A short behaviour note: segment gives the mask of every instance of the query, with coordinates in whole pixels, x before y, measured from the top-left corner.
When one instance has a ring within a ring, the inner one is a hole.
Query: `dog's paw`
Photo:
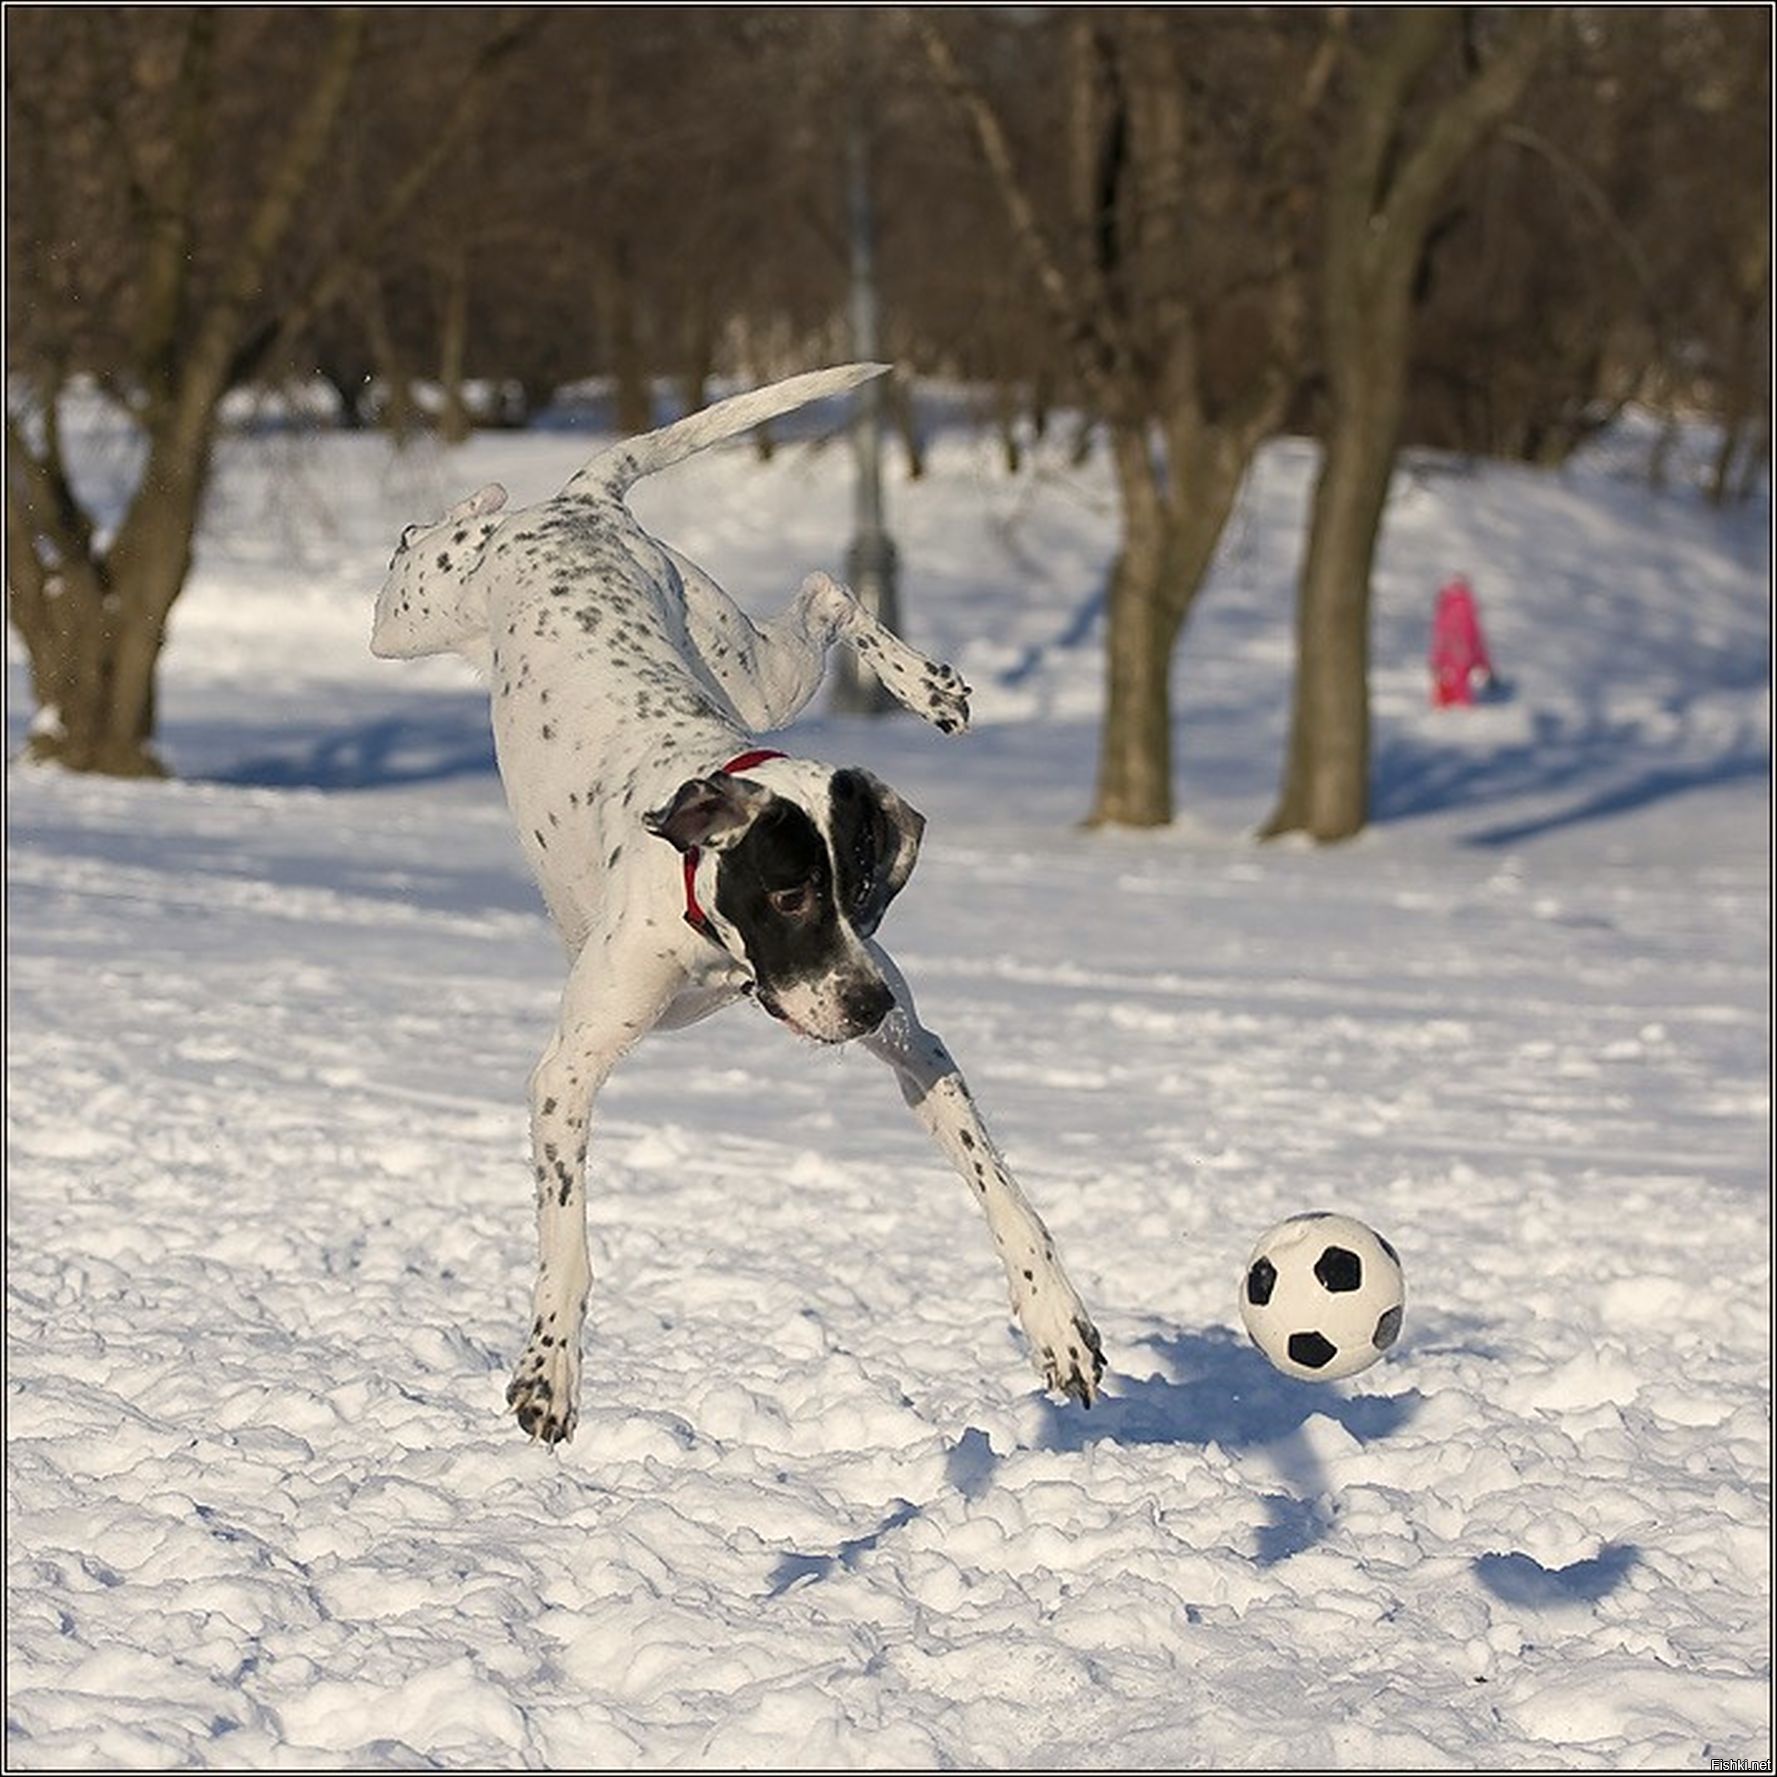
[[[521,1428],[533,1439],[550,1445],[571,1441],[576,1426],[579,1385],[579,1357],[566,1343],[545,1342],[535,1333],[516,1367],[505,1397]]]
[[[866,634],[853,638],[856,650],[899,703],[945,734],[966,732],[970,724],[969,687],[955,669],[946,664],[933,661],[883,631],[882,637]]]
[[[1032,1348],[1033,1359],[1047,1389],[1075,1399],[1088,1410],[1097,1397],[1105,1366],[1101,1338],[1075,1293],[1064,1279],[1051,1279],[1048,1287],[1035,1289],[1020,1302],[1015,1294],[1014,1305]]]
[[[1082,1314],[1073,1321],[1071,1332],[1061,1350],[1046,1348],[1043,1353],[1043,1373],[1047,1388],[1076,1400],[1088,1411],[1098,1395],[1105,1365],[1100,1336],[1090,1321]]]
[[[953,668],[946,664],[927,662],[921,685],[929,704],[916,712],[945,734],[967,732],[970,722],[969,699],[971,688]]]

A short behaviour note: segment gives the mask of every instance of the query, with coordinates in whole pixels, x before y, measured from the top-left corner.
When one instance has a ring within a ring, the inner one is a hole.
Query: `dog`
[[[915,865],[925,821],[889,786],[859,767],[837,768],[758,746],[756,736],[785,726],[816,692],[832,645],[848,642],[902,704],[946,734],[967,728],[968,686],[889,632],[828,575],[811,574],[779,617],[756,626],[703,570],[643,529],[625,504],[633,483],[763,422],[855,387],[889,367],[863,363],[817,371],[731,398],[599,454],[554,497],[508,514],[502,487],[484,487],[437,521],[404,530],[376,604],[371,652],[390,659],[457,651],[487,674],[499,771],[525,854],[571,959],[556,1028],[530,1082],[530,1126],[540,1251],[529,1330],[506,1397],[523,1431],[549,1445],[572,1439],[577,1418],[583,1321],[590,1284],[584,1176],[592,1102],[617,1061],[648,1033],[687,1026],[748,995],[794,1033],[823,1044],[858,1042],[890,1066],[909,1105],[977,1196],[1008,1278],[1012,1304],[1046,1385],[1090,1407],[1104,1371],[1101,1341],[1043,1225],[987,1133],[965,1080],[941,1040],[921,1023],[908,985],[873,933]]]

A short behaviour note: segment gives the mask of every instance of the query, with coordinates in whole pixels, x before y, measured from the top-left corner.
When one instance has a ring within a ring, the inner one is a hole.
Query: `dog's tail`
[[[806,373],[720,401],[664,428],[634,437],[601,453],[567,483],[564,493],[610,492],[620,497],[639,479],[665,469],[706,448],[822,398],[846,392],[888,371],[892,366],[876,363],[856,363]]]

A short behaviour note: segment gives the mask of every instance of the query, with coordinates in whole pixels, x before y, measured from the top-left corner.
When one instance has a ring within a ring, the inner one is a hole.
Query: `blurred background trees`
[[[1107,593],[1106,722],[1094,819],[1142,826],[1171,818],[1169,665],[1253,452],[1281,430],[1348,437],[1354,397],[1398,377],[1381,470],[1371,449],[1362,501],[1381,507],[1396,446],[1415,443],[1554,465],[1632,402],[1720,425],[1710,498],[1742,498],[1770,452],[1770,14],[1756,8],[1565,9],[1524,17],[1486,10],[1054,8],[884,9],[868,33],[885,340],[902,374],[890,404],[914,474],[922,441],[913,378],[965,387],[1014,472],[1030,440],[1063,423],[1079,449],[1105,449],[1121,504],[1123,544]],[[241,384],[330,386],[341,423],[462,437],[473,425],[524,424],[564,385],[602,378],[615,424],[639,428],[704,399],[712,377],[754,382],[845,356],[846,13],[825,8],[17,8],[7,15],[8,585],[41,711],[31,749],[83,770],[153,771],[153,677],[171,606],[183,582],[224,394]],[[91,388],[131,413],[142,437],[141,470],[122,514],[88,510],[62,451],[65,397]],[[1334,838],[1364,820],[1361,727],[1333,820],[1313,817],[1302,762],[1331,756],[1308,724],[1272,822]],[[1357,667],[1333,702],[1361,719],[1369,550],[1341,546],[1319,572]],[[1395,205],[1413,226],[1385,289],[1356,283],[1340,241]],[[1474,127],[1399,199],[1401,183],[1456,116]]]

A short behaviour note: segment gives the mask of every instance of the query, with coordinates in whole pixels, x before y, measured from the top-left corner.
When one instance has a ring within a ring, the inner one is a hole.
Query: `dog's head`
[[[896,792],[866,771],[777,758],[739,776],[720,771],[684,782],[668,805],[643,816],[647,828],[682,852],[698,852],[697,895],[718,941],[751,969],[760,1004],[804,1035],[835,1044],[871,1033],[893,1008],[894,995],[864,944],[913,870],[925,821]]]

